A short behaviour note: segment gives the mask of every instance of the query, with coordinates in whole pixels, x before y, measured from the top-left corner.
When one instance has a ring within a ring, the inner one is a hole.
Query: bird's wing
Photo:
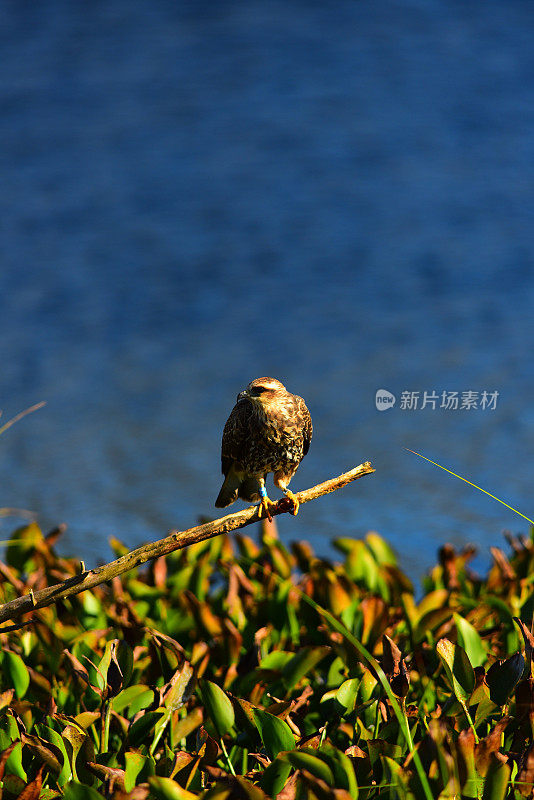
[[[299,416],[300,416],[303,433],[303,457],[308,453],[313,433],[313,428],[311,416],[303,398],[297,396]]]
[[[251,410],[250,406],[248,402],[241,402],[235,405],[225,425],[223,432],[221,454],[221,466],[223,475],[227,475],[230,468],[235,461],[240,461],[249,436],[249,422]]]

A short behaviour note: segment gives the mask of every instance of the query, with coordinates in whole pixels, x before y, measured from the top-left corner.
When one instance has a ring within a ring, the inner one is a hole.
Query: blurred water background
[[[460,472],[532,517],[534,227],[534,9],[530,0],[335,2],[173,2],[134,0],[21,2],[6,0],[1,10],[0,133],[1,223],[0,296],[0,404],[4,420],[40,399],[48,405],[0,437],[1,505],[33,509],[45,529],[64,520],[69,526],[60,548],[93,564],[110,556],[107,539],[114,534],[131,547],[211,514],[220,483],[220,434],[238,391],[254,376],[273,375],[307,399],[316,427],[312,446],[291,486],[300,490],[370,458],[377,474],[279,521],[284,541],[308,536],[320,554],[333,554],[329,539],[377,530],[393,542],[404,568],[416,579],[431,565],[441,542],[474,542],[480,546],[479,568],[487,567],[489,545],[502,543],[502,529],[527,532],[527,523],[502,506],[403,450],[408,446]],[[499,391],[495,410],[400,409],[402,391]],[[374,407],[377,388],[396,394],[396,407],[381,413]],[[0,522],[4,539],[18,521],[6,518]]]

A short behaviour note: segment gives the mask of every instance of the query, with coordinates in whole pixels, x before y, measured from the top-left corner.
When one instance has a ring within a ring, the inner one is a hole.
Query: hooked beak
[[[242,390],[237,396],[237,401],[238,403],[244,400],[250,399],[249,398],[249,394],[247,390]]]

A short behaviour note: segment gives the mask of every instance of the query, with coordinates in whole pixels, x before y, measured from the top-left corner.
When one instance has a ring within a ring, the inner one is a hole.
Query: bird
[[[301,461],[309,449],[313,431],[311,416],[303,398],[289,392],[279,380],[271,377],[262,377],[252,380],[237,396],[237,401],[225,425],[222,438],[221,464],[224,481],[215,503],[217,508],[224,508],[235,502],[238,497],[249,502],[260,501],[260,513],[271,519],[271,511],[276,505],[267,495],[265,481],[268,474],[273,473],[273,482],[292,503],[291,512],[296,515],[299,509],[299,501],[288,486]]]

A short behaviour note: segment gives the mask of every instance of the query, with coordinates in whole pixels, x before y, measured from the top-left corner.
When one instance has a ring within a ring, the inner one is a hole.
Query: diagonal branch
[[[116,560],[68,579],[59,584],[42,589],[30,595],[24,595],[0,606],[0,622],[17,619],[27,612],[50,605],[59,600],[92,588],[155,558],[167,555],[173,551],[246,526],[261,519],[258,506],[251,506],[246,509],[189,529],[184,531],[173,531],[166,537],[155,542],[146,544],[122,556]],[[366,462],[345,473],[295,495],[301,505],[341,488],[349,483],[375,471],[370,462]],[[291,510],[291,503],[284,497],[271,512],[273,517]]]

